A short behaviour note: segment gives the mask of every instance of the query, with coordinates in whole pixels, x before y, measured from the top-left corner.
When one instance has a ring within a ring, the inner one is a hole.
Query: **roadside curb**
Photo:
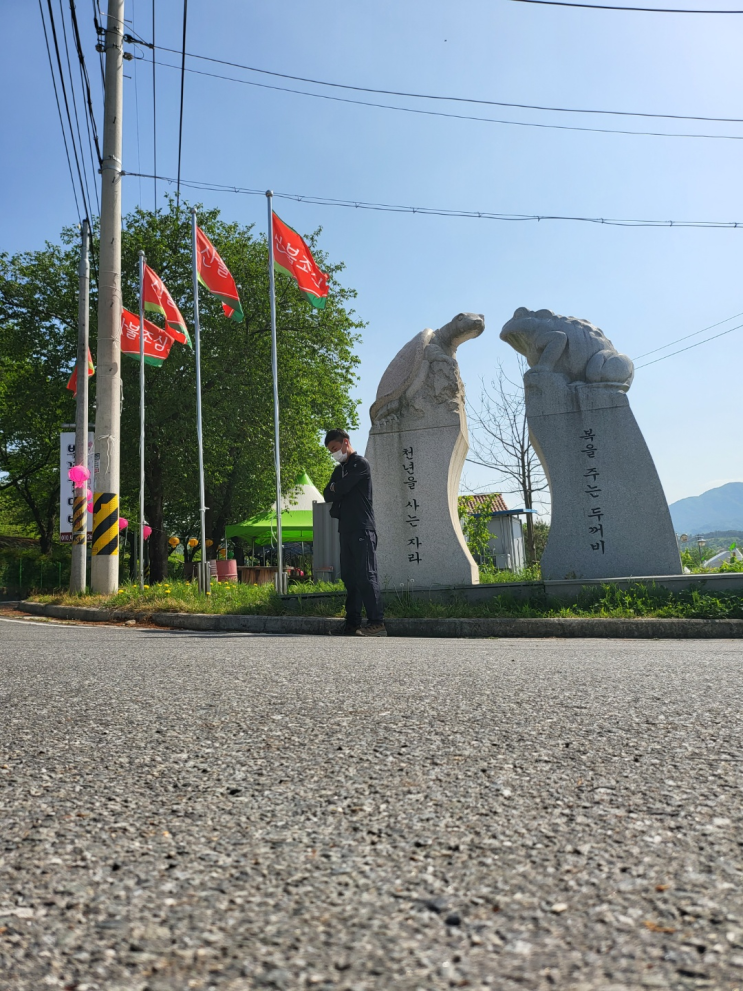
[[[596,638],[623,639],[743,639],[743,620],[666,619],[538,618],[513,619],[509,618],[417,618],[393,619],[385,620],[389,635],[395,637],[432,638]],[[145,615],[138,613],[83,607],[54,605],[23,601],[17,605],[19,611],[57,619],[112,623],[138,619],[166,628],[207,632],[234,632],[299,635],[327,635],[344,623],[342,619],[323,617],[297,616],[232,615],[164,612]]]

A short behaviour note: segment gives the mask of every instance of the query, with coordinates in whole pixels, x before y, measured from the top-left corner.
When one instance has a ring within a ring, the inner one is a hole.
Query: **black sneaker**
[[[368,624],[364,627],[358,628],[355,632],[355,636],[368,637],[387,637],[387,631],[383,623],[377,624]]]
[[[347,624],[341,625],[343,626],[333,627],[330,632],[330,636],[355,636],[360,628],[355,626],[351,626]]]

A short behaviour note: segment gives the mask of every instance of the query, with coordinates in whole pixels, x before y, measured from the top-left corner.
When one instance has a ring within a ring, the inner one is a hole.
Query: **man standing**
[[[347,635],[386,637],[387,633],[383,620],[383,610],[376,561],[377,535],[372,503],[372,482],[369,462],[352,449],[348,433],[341,429],[332,429],[325,436],[325,446],[338,463],[324,492],[325,501],[332,503],[331,516],[338,519],[341,548],[341,574],[347,591],[345,628],[340,633]],[[362,604],[366,608],[367,626],[361,627]]]

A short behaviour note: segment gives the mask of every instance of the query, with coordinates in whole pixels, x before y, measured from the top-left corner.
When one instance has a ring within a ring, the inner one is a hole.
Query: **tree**
[[[48,244],[43,250],[0,256],[0,474],[0,489],[3,493],[6,511],[18,526],[32,526],[39,535],[42,553],[49,553],[57,527],[59,491],[59,435],[62,422],[74,420],[74,404],[71,393],[65,388],[76,353],[78,277],[78,250],[75,246],[64,247]],[[75,237],[75,232],[69,231],[66,237],[68,245]]]
[[[540,462],[530,442],[525,406],[523,385],[511,382],[500,363],[497,375],[488,388],[483,381],[480,410],[470,410],[470,421],[474,424],[471,462],[493,469],[502,477],[514,483],[523,500],[525,509],[534,509],[534,496],[549,487]],[[527,513],[527,555],[530,565],[538,561],[533,514]],[[519,366],[522,373],[525,369],[520,359]]]
[[[464,538],[471,553],[478,563],[482,563],[491,540],[496,539],[489,529],[489,525],[496,501],[498,495],[494,494],[482,502],[475,502],[474,497],[470,495],[460,495],[458,501],[458,511],[460,523]]]
[[[13,256],[0,255],[0,486],[11,492],[15,504],[49,547],[57,523],[59,434],[62,423],[75,421],[73,394],[64,388],[76,355],[78,232],[71,227],[62,232],[61,244]],[[226,525],[268,508],[275,499],[267,240],[247,227],[221,220],[218,210],[203,210],[198,219],[236,279],[247,319],[241,325],[227,321],[217,299],[202,288],[200,296],[207,534],[216,550]],[[318,262],[331,278],[327,310],[314,312],[291,280],[277,277],[279,382],[284,490],[305,469],[322,489],[333,467],[321,443],[322,432],[332,426],[355,427],[358,405],[349,397],[358,360],[353,351],[363,324],[348,306],[356,295],[337,281],[344,265],[331,263],[319,247],[320,230],[308,238]],[[145,515],[153,530],[150,542],[151,581],[167,576],[168,537],[174,533],[183,539],[197,534],[199,498],[196,437],[195,357],[188,347],[175,343],[163,367],[146,367]],[[178,213],[172,201],[165,212],[134,211],[124,219],[122,237],[122,290],[124,307],[138,313],[138,249],[145,250],[148,262],[164,280],[191,328],[193,324],[190,215],[184,204]],[[134,530],[139,514],[139,362],[122,358],[121,508]],[[91,350],[95,356],[97,332],[97,288],[93,263],[90,316]],[[95,376],[91,381],[91,425],[94,421]],[[90,251],[95,263],[95,239]]]
[[[275,498],[267,240],[249,228],[221,220],[218,210],[199,211],[199,225],[207,232],[239,287],[246,322],[234,325],[224,317],[220,302],[205,290],[200,291],[203,415],[207,518],[207,533],[215,552],[227,525],[270,507]],[[349,397],[358,360],[352,351],[362,324],[346,306],[356,293],[341,286],[336,277],[344,266],[330,263],[318,246],[319,231],[308,239],[318,262],[330,277],[330,293],[325,311],[313,311],[292,280],[277,276],[277,320],[282,476],[284,491],[304,469],[321,488],[333,468],[319,437],[328,427],[356,425],[356,403]],[[199,503],[197,466],[195,372],[193,351],[175,343],[163,366],[146,370],[146,514],[153,531],[150,541],[151,578],[155,582],[167,574],[168,536],[173,532],[182,538],[192,534]],[[126,218],[122,242],[123,297],[126,308],[136,310],[138,296],[137,251],[143,248],[149,265],[162,277],[189,325],[193,327],[193,312],[189,209],[171,203],[167,212],[156,215],[137,209]],[[122,438],[137,438],[139,410],[138,362],[126,360],[122,366],[123,387]],[[122,494],[135,505],[139,476],[137,443],[122,443]]]

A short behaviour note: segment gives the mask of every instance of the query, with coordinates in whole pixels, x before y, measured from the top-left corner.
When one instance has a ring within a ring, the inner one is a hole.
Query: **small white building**
[[[488,529],[493,536],[488,545],[488,552],[498,569],[519,571],[526,567],[526,551],[521,518],[527,511],[523,509],[508,510],[501,493],[486,493],[470,496],[471,513],[476,516],[481,506],[484,512],[490,505]]]

